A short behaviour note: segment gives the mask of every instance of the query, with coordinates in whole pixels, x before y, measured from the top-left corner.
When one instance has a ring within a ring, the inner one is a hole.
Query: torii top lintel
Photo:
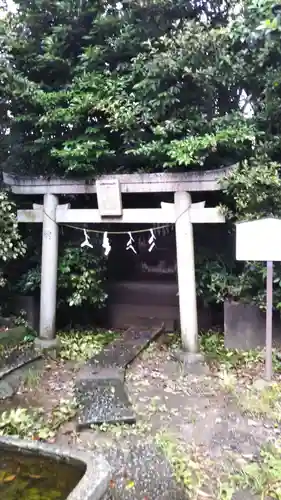
[[[191,192],[210,191],[216,191],[221,190],[220,180],[231,172],[237,165],[235,165],[215,170],[197,171],[187,171],[183,173],[154,173],[132,174],[109,175],[98,178],[104,180],[118,179],[120,184],[121,193],[141,193],[174,192],[187,191]],[[51,193],[54,194],[87,194],[96,193],[96,187],[95,180],[91,179],[86,180],[84,179],[55,178],[47,179],[43,177],[23,177],[7,173],[3,173],[3,178],[4,184],[10,187],[13,193],[30,195]]]

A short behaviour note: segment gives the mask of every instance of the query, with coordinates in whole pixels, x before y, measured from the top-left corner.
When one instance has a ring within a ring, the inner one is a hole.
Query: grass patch
[[[221,486],[220,500],[231,500],[233,491],[244,490],[250,491],[254,494],[259,496],[260,500],[265,500],[266,498],[270,498],[280,500],[281,498],[281,449],[280,445],[269,445],[261,449],[259,460],[245,465],[242,470],[229,478],[227,482]]]
[[[209,332],[201,336],[200,340],[201,348],[208,362],[219,370],[218,374],[221,387],[228,392],[232,393],[236,400],[237,404],[243,412],[258,417],[265,416],[271,420],[281,421],[281,384],[276,382],[264,387],[258,389],[254,384],[245,386],[245,382],[241,387],[241,377],[243,381],[244,375],[256,375],[257,369],[260,373],[261,366],[264,362],[264,352],[261,350],[242,351],[234,349],[226,349],[224,345],[224,338],[222,334]],[[273,352],[273,363],[274,371],[280,371],[280,362],[277,357],[275,352]]]
[[[266,387],[261,390],[256,389],[255,387],[251,387],[240,392],[240,390],[236,395],[237,403],[241,409],[244,412],[257,417],[265,416],[270,419],[275,420],[279,422],[281,421],[281,385],[277,383],[272,383],[270,386]]]
[[[24,387],[31,390],[36,389],[38,386],[42,377],[42,371],[34,369],[30,369],[24,374],[23,383]]]
[[[103,348],[106,345],[114,339],[118,334],[117,332],[104,330],[86,331],[78,331],[72,330],[68,332],[59,332],[58,334],[61,346],[60,353],[60,357],[65,360],[78,361],[85,361],[92,357],[94,354],[98,354]]]
[[[239,370],[244,369],[250,370],[264,363],[265,354],[264,349],[254,349],[247,351],[236,349],[227,349],[224,344],[224,334],[220,332],[209,330],[210,331],[200,332],[199,339],[199,346],[200,350],[204,355],[207,362],[212,368],[221,370],[225,372],[230,370],[239,372]],[[169,346],[172,350],[181,347],[181,337],[179,331],[168,335],[170,336]],[[275,372],[281,372],[281,354],[278,359],[278,354],[274,348],[272,354],[273,368]]]
[[[233,500],[234,493],[239,491],[252,492],[260,500],[265,500],[269,498],[281,500],[281,448],[280,444],[262,446],[258,459],[250,462],[242,466],[232,474],[226,474],[226,471],[214,473],[214,465],[204,457],[197,456],[184,449],[178,438],[161,431],[156,437],[156,443],[164,453],[171,465],[175,480],[184,487],[190,500],[195,500],[208,498],[222,500]]]
[[[64,423],[74,418],[78,408],[77,403],[75,399],[67,401],[62,400],[52,411],[47,417],[42,409],[34,409],[18,408],[5,411],[0,414],[0,436],[11,435],[22,438],[29,438],[35,440],[47,440],[53,438],[56,434],[56,430]]]
[[[181,485],[188,495],[188,498],[192,499],[203,498],[211,498],[208,491],[207,493],[204,485],[208,484],[208,490],[210,486],[210,480],[205,472],[202,460],[198,460],[184,449],[178,438],[165,432],[160,432],[155,436],[156,443],[163,452],[170,463],[175,481],[180,485]]]
[[[224,345],[224,335],[221,333],[209,331],[201,334],[199,340],[200,344],[200,348],[206,357],[206,360],[211,364],[226,370],[238,370],[244,368],[250,369],[253,368],[259,364],[263,364],[265,356],[264,349],[254,349],[247,351],[236,349],[227,349]],[[275,348],[272,351],[272,356],[273,368],[275,372],[281,372],[281,363]]]
[[[235,391],[238,384],[238,381],[236,373],[230,370],[230,371],[223,369],[225,370],[222,370],[218,373],[219,379],[220,384],[223,390],[232,393]]]
[[[92,424],[91,427],[92,430],[109,435],[116,440],[125,439],[130,436],[145,437],[151,433],[152,425],[148,422],[146,422],[139,420],[134,424],[112,424],[104,423],[100,425]]]
[[[262,362],[264,358],[263,353],[261,350],[256,349],[248,351],[243,351],[236,349],[227,349],[224,345],[224,337],[222,333],[219,333],[210,331],[200,335],[200,346],[201,350],[205,355],[207,361],[216,365],[223,367],[227,370],[232,369],[238,369],[244,367],[250,367],[257,363]]]

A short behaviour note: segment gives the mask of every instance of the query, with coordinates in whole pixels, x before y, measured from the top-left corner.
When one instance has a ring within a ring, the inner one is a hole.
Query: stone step
[[[100,370],[106,368],[121,368],[125,369],[140,353],[144,349],[148,346],[148,344],[152,341],[161,333],[163,326],[147,330],[137,330],[132,327],[102,350],[99,354],[93,356],[86,364],[94,369]]]
[[[78,430],[91,427],[91,425],[106,423],[110,424],[115,423],[128,423],[132,424],[136,422],[135,414],[134,413],[123,383],[117,379],[108,379],[104,380],[83,380],[77,381],[75,386],[78,400],[82,407],[78,414],[77,425]]]
[[[164,327],[166,331],[173,331],[179,323],[179,310],[175,307],[147,305],[123,304],[116,303],[108,305],[108,323],[110,328],[115,329],[127,328],[133,325],[139,328],[152,328],[164,322]]]
[[[114,304],[116,303],[121,304],[146,305],[174,307],[179,308],[178,291],[178,287],[177,283],[153,282],[119,282],[109,284],[108,289],[108,304]]]
[[[135,423],[136,419],[124,386],[125,372],[127,367],[140,353],[154,339],[162,332],[162,326],[148,330],[138,330],[132,327],[127,330],[118,338],[112,342],[100,353],[94,356],[81,368],[76,377],[75,388],[78,402],[81,409],[78,414],[77,427],[79,429],[88,428],[95,424],[110,423]]]

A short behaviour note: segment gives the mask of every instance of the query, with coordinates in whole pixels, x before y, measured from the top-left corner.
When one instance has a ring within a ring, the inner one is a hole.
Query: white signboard
[[[118,217],[122,216],[122,200],[120,187],[119,180],[115,179],[103,180],[96,180],[96,186],[98,206],[99,211],[101,217]]]
[[[246,261],[281,261],[281,220],[273,218],[260,219],[260,220],[237,223],[236,226],[236,259]]]

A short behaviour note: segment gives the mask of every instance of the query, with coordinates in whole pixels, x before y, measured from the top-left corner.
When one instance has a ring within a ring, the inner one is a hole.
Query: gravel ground
[[[205,369],[199,374],[183,374],[180,364],[174,360],[169,351],[155,344],[133,363],[127,372],[126,387],[137,416],[137,424],[133,426],[102,426],[76,433],[72,423],[66,424],[61,430],[58,440],[63,443],[100,451],[106,456],[112,468],[112,478],[107,498],[114,500],[161,500],[172,499],[176,500],[209,498],[218,500],[218,478],[228,477],[233,471],[258,457],[261,446],[269,442],[274,442],[280,437],[280,430],[273,421],[243,414],[239,409],[232,395],[223,389],[218,374]],[[167,451],[175,442],[184,452],[187,463],[191,458],[197,476],[196,466],[201,476],[196,494],[190,485],[184,490],[175,480]],[[233,495],[233,500],[252,500],[250,492],[240,492]],[[160,449],[158,444],[165,440],[167,445]]]
[[[280,436],[280,429],[273,420],[246,415],[239,408],[232,392],[226,391],[222,384],[219,374],[205,369],[198,373],[183,374],[181,365],[174,360],[169,349],[156,343],[149,347],[127,370],[126,387],[137,417],[137,423],[133,425],[95,427],[78,433],[73,421],[62,426],[56,440],[61,444],[100,451],[106,456],[112,468],[112,478],[110,482],[106,500],[202,500],[207,498],[218,500],[218,485],[236,469],[257,458],[262,445],[269,442],[275,442]],[[14,401],[0,403],[0,411],[11,406],[40,406],[48,411],[61,400],[73,397],[74,382],[77,365],[49,359],[38,373],[38,380],[31,383],[26,373]],[[234,495],[232,500],[257,500],[248,492],[241,492]],[[181,458],[177,461],[178,473],[172,460],[174,447],[181,450]],[[190,471],[189,475],[180,470],[184,461]],[[185,478],[185,487],[177,480]]]

